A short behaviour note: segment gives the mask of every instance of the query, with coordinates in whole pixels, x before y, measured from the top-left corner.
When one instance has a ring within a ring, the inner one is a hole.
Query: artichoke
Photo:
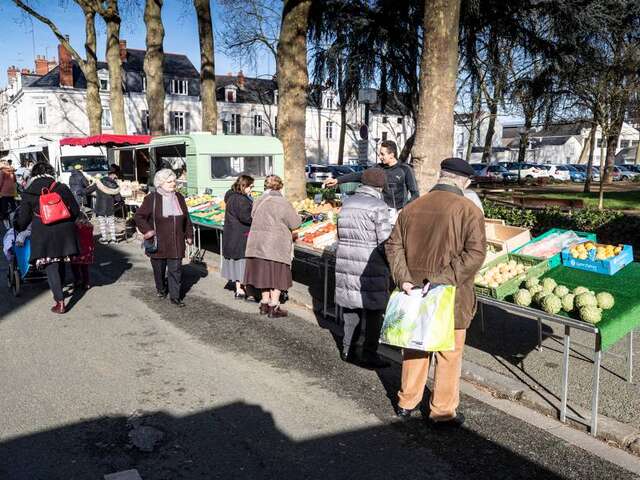
[[[554,290],[557,286],[557,282],[554,279],[550,278],[546,278],[542,281],[542,285],[544,289],[550,293],[554,291]]]
[[[573,311],[574,307],[574,301],[575,295],[572,294],[568,294],[563,297],[562,298],[561,303],[562,301],[562,308],[565,312],[569,312]]]
[[[514,295],[513,300],[514,298],[514,303],[520,306],[529,306],[531,303],[532,299],[531,295],[529,291],[525,289],[521,289]]]
[[[569,293],[569,289],[565,286],[563,285],[558,285],[554,290],[554,294],[560,298],[562,298]]]
[[[601,321],[602,315],[602,310],[595,306],[591,305],[580,308],[580,318],[587,323],[596,324]]]
[[[605,310],[611,309],[615,303],[614,296],[607,292],[599,292],[596,296],[598,307]]]
[[[595,296],[588,293],[583,293],[576,295],[575,300],[575,306],[579,308],[589,306],[593,306],[597,308],[598,302]]]
[[[551,314],[555,314],[559,313],[562,308],[562,303],[559,297],[551,294],[544,297],[542,301],[542,309],[547,313]]]

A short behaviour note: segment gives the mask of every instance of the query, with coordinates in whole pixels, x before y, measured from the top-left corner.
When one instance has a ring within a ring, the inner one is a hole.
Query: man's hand
[[[323,188],[332,187],[336,186],[338,184],[338,180],[334,178],[329,178],[331,179],[327,179],[322,185]]]
[[[404,282],[401,287],[405,294],[409,295],[414,287],[414,286],[412,283],[408,282]]]

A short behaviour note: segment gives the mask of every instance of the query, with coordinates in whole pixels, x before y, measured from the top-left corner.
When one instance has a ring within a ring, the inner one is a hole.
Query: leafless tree
[[[216,91],[214,39],[210,4],[209,0],[193,0],[194,5],[197,17],[201,59],[200,86],[201,90],[202,112],[202,130],[217,134],[217,112]]]
[[[164,62],[164,52],[163,48],[164,28],[161,15],[164,0],[145,0],[144,20],[146,28],[146,51],[144,61],[144,72],[146,80],[146,96],[149,114],[149,128],[152,136],[159,136],[165,133],[164,115],[165,111]]]

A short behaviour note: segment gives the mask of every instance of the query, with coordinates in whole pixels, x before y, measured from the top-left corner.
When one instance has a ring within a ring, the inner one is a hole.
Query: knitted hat
[[[386,176],[384,172],[381,168],[369,168],[362,173],[361,182],[366,185],[379,188],[383,188],[386,183]]]

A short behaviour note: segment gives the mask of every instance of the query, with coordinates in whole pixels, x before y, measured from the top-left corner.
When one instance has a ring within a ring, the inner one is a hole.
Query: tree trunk
[[[202,130],[213,134],[217,134],[217,119],[218,115],[216,97],[216,88],[214,48],[214,40],[211,13],[211,9],[209,0],[194,0],[194,4],[197,15],[201,61],[201,72],[200,76],[201,84],[202,120]]]
[[[623,121],[623,117],[620,117],[611,127],[607,136],[607,140],[606,159],[605,168],[604,183],[611,184],[613,180],[612,173],[613,175],[613,169],[615,162],[615,156],[620,134],[621,132]]]
[[[495,99],[498,93],[498,86],[494,90],[494,96],[490,103],[489,108],[490,115],[485,140],[481,162],[487,164],[491,162],[492,155],[492,151],[493,139],[495,132],[495,122],[496,124],[498,105]]]
[[[584,188],[584,193],[590,193],[592,180],[593,160],[597,143],[597,138],[596,140],[598,124],[594,117],[594,122],[589,135],[588,141],[589,147],[588,145],[589,152],[587,162],[587,167],[585,183]]]
[[[529,140],[529,133],[532,127],[533,119],[532,115],[526,115],[525,118],[524,129],[524,133],[520,137],[519,149],[518,154],[518,162],[522,163],[526,161],[526,152]],[[518,181],[522,180],[519,177]]]
[[[295,200],[305,198],[306,194],[305,166],[306,162],[305,143],[306,111],[308,86],[307,37],[309,14],[312,0],[285,0],[283,8],[282,19],[278,47],[277,70],[277,79],[279,95],[278,110],[278,133],[283,143],[285,162],[285,182],[288,199]]]
[[[415,130],[407,139],[403,147],[398,160],[402,163],[406,163],[410,154],[412,149],[415,142]]]
[[[640,141],[636,146],[636,151],[634,161],[634,165],[639,165],[640,163]]]
[[[87,83],[86,98],[87,115],[89,123],[89,135],[92,136],[102,134],[102,116],[103,112],[99,90],[99,82],[97,72],[97,45],[95,25],[95,11],[83,7],[85,18],[85,44],[86,60],[83,65],[80,65]]]
[[[144,14],[144,20],[146,28],[146,51],[144,61],[144,72],[146,79],[146,97],[149,115],[149,128],[151,136],[160,136],[165,134],[165,93],[163,68],[164,60],[163,42],[164,36],[164,28],[161,15],[164,0],[146,0]]]
[[[472,111],[470,117],[469,136],[468,138],[465,159],[466,163],[470,163],[472,155],[472,150],[474,145],[476,141],[476,132],[481,113],[480,111],[481,107],[481,89],[477,87],[477,91],[473,94]]]
[[[340,113],[341,121],[340,130],[339,143],[337,163],[340,165],[344,165],[344,151],[346,135],[347,123],[347,106],[341,102],[340,109]]]
[[[605,148],[604,143],[602,141],[600,151],[600,171],[599,194],[599,198],[598,209],[601,210],[603,209],[604,191],[604,183],[605,171],[604,167],[605,163],[604,158],[605,160]],[[601,138],[604,138],[604,127],[602,130],[603,134],[602,134]]]
[[[437,182],[441,161],[452,155],[454,130],[454,107],[456,99],[456,85],[458,62],[458,39],[460,8],[460,0],[425,0],[424,25],[424,36],[420,72],[420,91],[419,110],[416,125],[416,139],[411,153],[420,191],[427,192]]]
[[[108,15],[104,18],[107,25],[107,35],[106,58],[108,64],[110,91],[110,106],[112,121],[112,127],[115,134],[127,134],[125,115],[123,87],[122,84],[122,64],[120,56],[120,27],[121,21],[117,7],[117,2],[112,2]]]

